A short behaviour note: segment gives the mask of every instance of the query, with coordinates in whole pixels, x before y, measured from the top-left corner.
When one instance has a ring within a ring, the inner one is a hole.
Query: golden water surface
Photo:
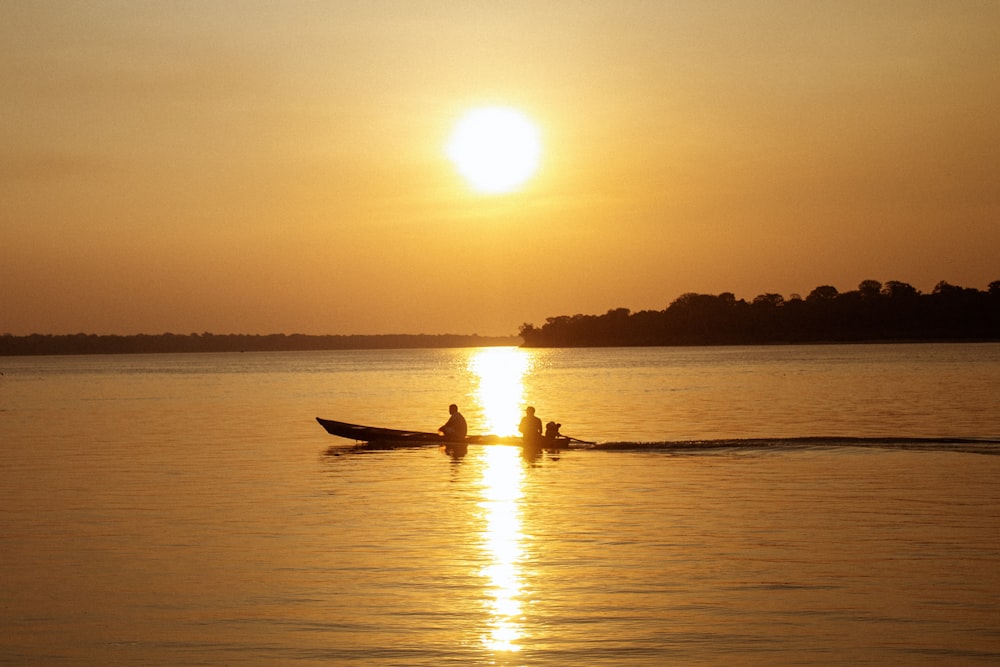
[[[528,352],[513,350],[5,359],[0,384],[0,664],[355,664],[359,665],[772,664],[993,664],[1000,660],[1000,456],[924,446],[920,449],[795,441],[804,435],[996,436],[1000,429],[984,398],[998,394],[1000,346],[879,347],[833,348]],[[514,447],[471,447],[463,457],[432,448],[362,452],[323,433],[313,416],[431,430],[444,421],[448,402],[459,402],[474,431],[513,432],[526,404],[564,423],[564,432],[603,441],[774,436],[773,446],[525,453]]]

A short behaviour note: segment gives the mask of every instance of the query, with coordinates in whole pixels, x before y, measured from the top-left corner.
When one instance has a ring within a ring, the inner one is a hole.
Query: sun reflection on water
[[[520,647],[517,642],[523,637],[522,606],[523,588],[521,570],[523,534],[521,524],[519,504],[523,495],[522,482],[524,471],[519,451],[512,446],[493,446],[485,448],[481,507],[484,511],[485,523],[483,538],[488,564],[480,571],[487,581],[491,614],[491,626],[483,641],[487,648],[497,651],[518,651]]]
[[[480,572],[484,578],[490,615],[490,626],[483,638],[484,646],[493,651],[515,652],[521,649],[519,643],[525,636],[522,605],[524,592],[522,578],[523,536],[520,509],[523,493],[522,482],[525,473],[519,448],[495,445],[483,448],[484,464],[479,506],[483,512],[484,522],[482,540],[486,564]],[[524,392],[523,380],[530,367],[530,353],[516,348],[487,348],[479,350],[470,358],[469,367],[478,380],[477,399],[483,411],[485,431],[499,435],[511,435],[517,432]]]
[[[469,368],[478,380],[476,396],[484,412],[484,427],[487,432],[499,435],[515,435],[520,418],[521,404],[524,392],[523,379],[530,366],[530,353],[516,348],[505,348],[500,347],[479,349],[469,359]]]

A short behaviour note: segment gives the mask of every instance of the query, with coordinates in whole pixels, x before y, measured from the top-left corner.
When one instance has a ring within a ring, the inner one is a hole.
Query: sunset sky
[[[882,2],[838,0],[527,2],[132,2],[17,0],[0,4],[0,333],[100,333],[515,334],[524,321],[540,325],[551,315],[664,308],[682,292],[803,295],[825,283],[847,292],[864,279],[905,281],[928,293],[939,280],[984,290],[1000,273],[1000,2],[959,0]],[[445,145],[462,114],[483,105],[516,108],[535,123],[542,143],[538,171],[520,190],[492,195],[474,191],[449,160]]]

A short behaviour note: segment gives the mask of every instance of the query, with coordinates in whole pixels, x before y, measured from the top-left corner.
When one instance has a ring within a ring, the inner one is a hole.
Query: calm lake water
[[[307,353],[0,358],[0,664],[312,665],[998,664],[1000,650],[1000,344],[539,350],[516,349],[363,351]],[[600,443],[596,447],[527,457],[511,446],[474,447],[457,459],[434,447],[371,452],[325,434],[314,417],[430,431],[445,422],[449,402],[460,404],[473,432],[511,432],[527,403],[571,436]]]

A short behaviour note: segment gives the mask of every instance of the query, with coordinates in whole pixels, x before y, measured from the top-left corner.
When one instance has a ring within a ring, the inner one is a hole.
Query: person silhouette
[[[541,438],[542,432],[542,423],[540,418],[535,415],[535,408],[529,405],[525,411],[525,415],[521,420],[518,429],[525,441],[536,441]]]
[[[449,407],[450,416],[447,422],[437,430],[443,435],[446,440],[464,442],[467,434],[467,423],[463,415],[460,413],[456,404],[451,404]]]

